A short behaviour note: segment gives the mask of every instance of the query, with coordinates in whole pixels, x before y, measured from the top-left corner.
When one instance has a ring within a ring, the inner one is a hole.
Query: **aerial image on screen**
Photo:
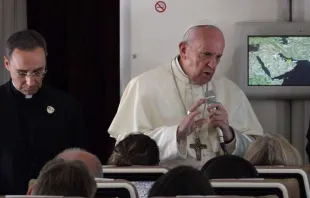
[[[310,36],[248,36],[248,85],[251,86],[310,86]]]

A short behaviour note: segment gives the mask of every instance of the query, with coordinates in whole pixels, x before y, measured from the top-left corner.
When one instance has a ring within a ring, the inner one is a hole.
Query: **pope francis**
[[[263,135],[263,130],[247,98],[240,88],[231,81],[224,77],[212,77],[223,53],[225,42],[224,37],[220,29],[214,25],[198,24],[187,29],[182,40],[179,45],[179,54],[169,64],[155,68],[132,79],[125,89],[116,115],[108,131],[111,136],[119,142],[131,132],[141,132],[153,138],[158,144],[160,151],[161,164],[170,167],[181,165],[189,165],[200,168],[210,159],[223,153],[227,153],[242,156],[250,142],[257,136]]]

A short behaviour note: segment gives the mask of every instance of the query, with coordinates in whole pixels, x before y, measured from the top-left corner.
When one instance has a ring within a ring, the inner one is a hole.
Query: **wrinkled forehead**
[[[222,54],[225,46],[225,43],[224,38],[221,32],[216,29],[200,28],[202,29],[197,29],[193,34],[190,40],[188,41],[189,43],[194,49],[206,52],[210,52],[218,54]]]
[[[44,50],[40,48],[35,49],[30,51],[26,51],[18,49],[14,49],[14,50],[10,59],[10,64],[14,65],[15,68],[21,70],[29,70],[29,71],[44,67],[45,67],[46,63],[46,59]]]
[[[215,27],[203,26],[202,27],[198,27],[194,28],[188,32],[190,41],[191,40],[205,40],[203,41],[211,40],[215,40],[218,42],[224,42],[224,37],[222,31]]]
[[[212,45],[216,44],[217,45],[218,45],[220,51],[221,51],[221,47],[223,48],[225,44],[224,37],[222,32],[218,26],[214,23],[208,20],[202,20],[190,25],[185,31],[182,40],[182,42],[184,42],[192,44],[197,44],[204,45],[204,44],[212,42]]]

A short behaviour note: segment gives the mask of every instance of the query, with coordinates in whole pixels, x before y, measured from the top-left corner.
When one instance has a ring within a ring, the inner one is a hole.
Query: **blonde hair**
[[[265,136],[259,138],[255,141],[250,144],[244,157],[246,159],[256,166],[263,165],[302,165],[302,160],[300,154],[295,147],[294,147],[282,136],[278,134],[267,134],[267,132]]]

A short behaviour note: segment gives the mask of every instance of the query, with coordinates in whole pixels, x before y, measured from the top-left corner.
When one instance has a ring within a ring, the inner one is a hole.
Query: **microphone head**
[[[207,101],[207,104],[217,103],[216,100],[216,96],[214,92],[215,91],[210,90],[210,91],[205,92],[205,97]]]

